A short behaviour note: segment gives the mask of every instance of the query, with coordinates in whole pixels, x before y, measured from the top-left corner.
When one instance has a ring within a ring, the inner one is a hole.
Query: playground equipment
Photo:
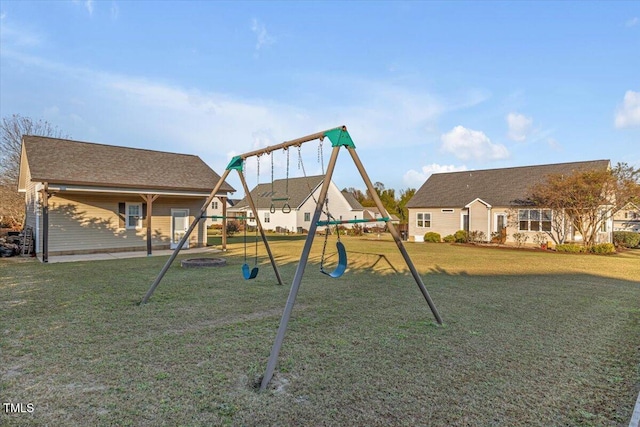
[[[247,260],[247,227],[245,223],[244,232],[244,240],[243,238],[244,246],[244,263],[242,266],[242,271],[244,279],[247,280],[253,279],[257,277],[259,271],[258,262],[258,232],[256,226],[255,247],[254,265],[253,268],[249,267]]]
[[[234,157],[230,162],[220,180],[205,203],[201,211],[189,228],[141,302],[146,303],[186,241],[231,170],[238,171],[248,201],[278,280],[282,284],[281,279],[259,219],[255,205],[242,172],[245,159],[271,153],[276,150],[284,149],[294,146],[300,147],[305,142],[327,138],[331,141],[332,149],[326,172],[318,197],[313,215],[300,259],[293,278],[289,294],[261,384],[260,389],[264,391],[271,380],[297,295],[308,260],[317,227],[357,222],[369,222],[362,220],[333,220],[327,210],[327,221],[319,221],[326,201],[331,179],[341,148],[345,148],[349,153],[379,211],[386,212],[356,151],[355,146],[345,126],[335,128],[316,133],[276,145],[253,151]],[[384,221],[411,273],[438,324],[442,324],[442,320],[421,278],[403,244],[399,234],[388,217],[375,219],[375,221]],[[323,272],[329,276],[340,277],[346,268],[346,250],[341,242],[338,242],[339,263],[337,269],[330,273]],[[321,157],[321,148],[319,148],[319,157]]]
[[[275,213],[276,209],[275,202],[285,202],[281,208],[283,213],[287,214],[291,212],[291,207],[289,204],[290,197],[289,196],[289,152],[288,147],[283,149],[286,153],[286,157],[287,161],[286,166],[285,197],[272,197],[275,193],[274,188],[274,168],[273,151],[270,155],[271,161],[271,200],[270,213]]]

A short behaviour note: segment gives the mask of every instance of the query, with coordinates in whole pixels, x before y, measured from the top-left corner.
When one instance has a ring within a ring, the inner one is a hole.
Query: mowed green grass
[[[0,260],[1,402],[33,404],[34,413],[0,414],[0,424],[10,426],[197,426],[234,425],[489,426],[628,425],[640,384],[640,254],[636,251],[608,257],[480,248],[442,244],[406,244],[445,323],[439,327],[392,241],[343,238],[350,257],[350,268],[342,278],[332,281],[317,271],[322,240],[318,238],[299,293],[271,386],[266,392],[258,392],[254,386],[263,374],[303,244],[301,240],[281,240],[271,243],[286,286],[278,286],[262,246],[259,251],[260,275],[253,281],[242,280],[243,246],[231,244],[226,267],[211,269],[184,269],[176,262],[145,307],[137,305],[167,258],[159,257],[47,265]],[[400,271],[397,275],[383,259],[371,254],[381,254]]]

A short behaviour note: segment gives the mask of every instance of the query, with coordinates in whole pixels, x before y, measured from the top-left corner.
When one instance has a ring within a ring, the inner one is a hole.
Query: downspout
[[[491,224],[492,210],[491,206],[487,206],[487,242],[491,242]]]

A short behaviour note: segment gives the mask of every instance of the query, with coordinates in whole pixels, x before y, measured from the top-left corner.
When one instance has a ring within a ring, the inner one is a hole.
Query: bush
[[[456,243],[466,243],[468,240],[468,234],[466,231],[462,230],[459,230],[455,232],[454,237]]]
[[[524,245],[528,239],[529,235],[528,237],[525,233],[517,232],[512,235],[515,241],[517,246],[520,247]]]
[[[571,253],[581,253],[586,252],[586,248],[584,246],[576,244],[559,244],[555,246],[555,248],[557,252]]]
[[[439,233],[433,232],[426,232],[424,236],[424,242],[428,242],[439,243],[441,242],[441,236]]]
[[[236,233],[240,231],[240,225],[238,221],[236,220],[231,220],[227,222],[226,232],[228,236],[232,236]]]
[[[597,244],[593,246],[590,248],[590,252],[595,253],[593,254],[607,255],[615,253],[616,251],[614,244],[610,243],[600,243],[602,244]]]
[[[623,231],[614,231],[613,234],[613,239],[615,246],[629,248],[634,248],[640,246],[640,233]]]
[[[479,243],[486,242],[486,234],[482,231],[474,230],[469,233],[469,240],[473,243]]]
[[[351,236],[362,236],[363,234],[363,227],[358,224],[355,224],[350,230],[349,228],[348,234]]]
[[[445,242],[448,243],[452,243],[456,241],[455,237],[452,235],[448,235],[443,238],[444,243]]]

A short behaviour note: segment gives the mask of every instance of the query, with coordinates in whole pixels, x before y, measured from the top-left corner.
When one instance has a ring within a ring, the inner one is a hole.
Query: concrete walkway
[[[102,253],[73,255],[66,255],[50,256],[48,262],[49,263],[73,262],[102,260],[147,257],[146,251],[142,251],[138,252],[122,252]],[[222,251],[213,247],[206,247],[202,248],[181,249],[180,255],[200,254],[208,254],[221,253]],[[175,250],[154,250],[151,256],[170,256]]]

